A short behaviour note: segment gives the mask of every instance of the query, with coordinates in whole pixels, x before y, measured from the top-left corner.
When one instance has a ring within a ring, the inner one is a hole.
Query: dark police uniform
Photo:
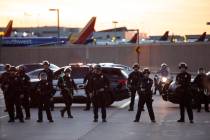
[[[23,107],[25,111],[26,115],[26,119],[30,119],[30,105],[29,101],[30,93],[30,80],[29,76],[26,75],[25,72],[21,72],[19,73],[20,85],[21,89],[20,87],[20,93],[24,95],[24,96],[21,100],[21,104]]]
[[[5,96],[7,108],[10,120],[8,121],[10,122],[14,122],[15,117],[14,110],[15,110],[14,107],[16,107],[16,114],[17,118],[21,121],[19,122],[24,122],[23,119],[23,115],[21,105],[21,101],[20,94],[21,96],[20,87],[20,80],[18,76],[17,75],[13,75],[9,74],[11,75],[9,76],[7,81],[5,81],[3,86],[5,87]]]
[[[99,107],[101,107],[102,119],[104,123],[106,120],[106,94],[109,88],[109,83],[110,85],[108,78],[103,74],[94,74],[92,79],[91,81],[91,85],[92,101],[93,105],[94,119],[95,122],[98,121],[98,111]]]
[[[201,109],[201,105],[204,100],[205,107],[205,111],[208,112],[209,112],[209,109],[208,104],[209,106],[208,99],[208,95],[207,97],[204,93],[206,89],[204,86],[204,79],[208,77],[206,75],[205,73],[201,73],[197,75],[193,82],[193,83],[196,87],[197,91],[197,95],[196,97],[197,109],[199,113]]]
[[[88,74],[87,73],[84,79],[83,83],[86,84],[85,89],[86,94],[87,98],[86,106],[85,110],[90,110],[91,102],[90,93],[91,89],[91,85],[89,84],[92,82],[90,82],[93,77],[93,72],[91,71],[89,71]]]
[[[9,71],[7,71],[3,73],[2,74],[0,77],[0,82],[1,88],[3,92],[5,104],[6,108],[7,107],[6,102],[5,95],[7,91],[7,86],[9,81],[9,77],[10,75]],[[6,109],[7,112],[7,108]]]
[[[53,72],[49,67],[48,69],[44,69],[39,73],[39,77],[41,73],[46,73],[47,75],[47,80],[50,85],[50,88],[52,96],[56,93],[54,92],[53,87]],[[51,110],[54,110],[54,103],[52,102],[50,102],[50,106]]]
[[[58,82],[58,86],[61,90],[61,94],[62,94],[65,105],[64,109],[62,110],[61,111],[61,116],[63,117],[65,112],[67,111],[67,113],[69,118],[73,118],[73,117],[71,113],[71,107],[73,100],[73,91],[74,89],[77,90],[77,87],[74,81],[71,77],[64,75],[64,76],[59,78]]]
[[[190,91],[191,77],[191,75],[190,74],[186,72],[182,72],[177,75],[176,80],[177,84],[181,86],[177,88],[177,91],[179,95],[180,99],[180,104],[179,102],[180,108],[180,116],[181,116],[180,120],[177,121],[180,122],[184,122],[185,118],[184,116],[185,112],[185,107],[187,110],[187,111],[189,118],[190,121],[193,121],[193,113],[191,105],[191,101],[192,99]]]
[[[130,109],[128,110],[133,111],[135,99],[136,92],[138,91],[139,79],[140,81],[142,77],[143,77],[141,72],[139,71],[133,71],[133,72],[129,74],[128,81],[128,85],[131,87],[129,87],[131,92],[131,96]]]
[[[36,122],[42,122],[43,120],[43,111],[45,108],[47,116],[47,117],[50,122],[53,122],[51,113],[50,108],[50,102],[52,101],[50,101],[52,97],[51,90],[51,83],[48,83],[50,82],[46,80],[42,80],[38,82],[36,86],[36,90],[38,95],[38,102],[39,100],[38,107],[38,121]]]
[[[140,85],[139,88],[138,92],[139,96],[138,108],[135,120],[135,122],[138,122],[140,120],[141,112],[143,108],[145,103],[146,103],[151,121],[155,122],[155,118],[152,105],[152,92],[151,88],[153,84],[153,80],[149,78],[145,77],[143,78],[142,78],[139,85]]]

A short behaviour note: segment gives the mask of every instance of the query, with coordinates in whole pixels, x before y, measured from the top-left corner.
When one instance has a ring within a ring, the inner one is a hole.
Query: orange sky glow
[[[1,10],[0,15],[0,26],[4,27],[10,19],[14,19],[14,26],[25,26],[29,27],[44,26],[56,26],[56,13],[48,10],[50,8],[60,8],[60,22],[61,26],[74,27],[83,27],[89,19],[93,16],[97,16],[96,26],[95,30],[100,30],[114,27],[111,21],[118,21],[117,26],[125,26],[134,29],[138,28],[141,32],[145,32],[149,34],[154,35],[163,34],[167,30],[171,31],[171,33],[183,35],[186,34],[200,34],[205,31],[210,34],[210,26],[206,26],[206,22],[210,20],[210,0],[0,0],[0,7]]]

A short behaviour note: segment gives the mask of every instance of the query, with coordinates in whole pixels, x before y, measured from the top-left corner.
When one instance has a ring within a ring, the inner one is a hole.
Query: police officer
[[[42,71],[39,73],[45,72],[47,75],[47,81],[49,82],[51,91],[51,94],[54,95],[55,93],[53,89],[53,72],[50,68],[49,69],[50,65],[49,61],[46,60],[42,62],[43,68],[44,68],[43,71]],[[54,109],[54,103],[52,102],[51,101],[50,105],[52,112]]]
[[[102,73],[102,69],[100,65],[97,65],[93,68],[95,69],[95,73],[91,81],[91,94],[93,106],[94,118],[94,122],[98,122],[98,110],[101,106],[102,119],[102,122],[106,122],[106,95],[109,88],[109,81],[106,76]]]
[[[177,92],[178,92],[180,99],[179,105],[180,107],[180,114],[181,118],[176,122],[185,122],[185,109],[186,107],[187,111],[189,117],[190,123],[193,123],[193,113],[191,105],[191,99],[192,101],[190,90],[191,79],[191,75],[187,72],[187,68],[188,68],[186,63],[183,62],[179,64],[180,73],[177,75],[176,80],[176,84],[178,84]]]
[[[43,122],[43,111],[45,108],[47,116],[47,117],[49,121],[49,122],[53,122],[53,121],[50,109],[50,103],[52,100],[51,88],[51,84],[47,79],[47,73],[43,72],[41,73],[40,74],[40,81],[37,83],[36,88],[36,92],[38,96],[38,102],[39,100],[38,107],[38,118],[37,122]]]
[[[193,83],[195,86],[197,90],[197,94],[196,98],[197,104],[197,111],[200,112],[201,110],[201,105],[204,100],[205,107],[205,111],[208,112],[209,112],[209,109],[208,104],[209,106],[208,100],[208,96],[205,95],[205,91],[206,89],[204,85],[205,80],[207,77],[205,73],[205,72],[204,68],[199,68],[198,73],[198,74],[194,80]]]
[[[5,97],[6,101],[7,108],[8,110],[9,118],[10,118],[8,122],[14,122],[15,120],[14,107],[16,107],[16,115],[20,122],[24,122],[23,117],[23,115],[21,105],[21,100],[23,97],[20,91],[20,80],[17,74],[17,70],[16,68],[12,66],[10,69],[10,74],[8,78],[8,81],[4,83],[4,87],[6,87]]]
[[[10,64],[6,64],[4,68],[5,70],[4,74],[3,72],[2,75],[0,77],[0,83],[2,91],[3,91],[4,99],[6,107],[7,107],[6,102],[5,95],[7,91],[8,81],[10,73],[10,69],[11,65]],[[7,108],[3,111],[6,112],[7,112]]]
[[[154,94],[156,94],[156,92],[158,89],[160,94],[161,94],[160,87],[161,89],[160,81],[162,76],[163,77],[168,77],[170,75],[170,71],[168,65],[166,63],[162,63],[160,67],[160,70],[158,70],[154,78],[154,86],[155,84]]]
[[[157,73],[158,75],[167,77],[170,73],[170,71],[168,65],[166,63],[162,63],[160,69]]]
[[[135,122],[139,122],[141,114],[141,112],[143,108],[145,103],[146,103],[148,110],[150,118],[152,122],[155,122],[155,118],[152,105],[152,90],[151,90],[153,83],[153,81],[150,77],[149,79],[150,70],[148,68],[144,68],[143,73],[144,77],[141,80],[139,84],[139,88],[138,92],[139,96],[138,108],[135,120],[133,121]]]
[[[73,118],[73,117],[71,113],[71,107],[73,99],[73,95],[74,89],[77,90],[77,87],[74,81],[71,76],[71,68],[65,68],[64,72],[65,74],[64,76],[59,78],[58,82],[58,86],[61,90],[61,94],[62,94],[65,105],[65,107],[60,111],[61,113],[61,117],[64,117],[64,114],[67,110],[68,118]]]
[[[91,88],[90,90],[91,87],[90,82],[92,78],[94,73],[93,72],[93,66],[91,66],[93,65],[89,66],[89,71],[86,75],[83,82],[85,86],[85,90],[87,98],[86,104],[86,108],[83,110],[87,111],[90,110],[91,103],[90,92]]]
[[[30,105],[29,101],[30,93],[30,80],[29,76],[26,75],[24,67],[20,66],[22,67],[19,67],[18,75],[20,80],[20,87],[21,85],[20,91],[23,97],[21,101],[21,105],[22,105],[25,111],[26,115],[25,119],[28,120],[30,119]]]
[[[134,109],[135,96],[138,88],[139,79],[140,81],[142,77],[143,77],[141,72],[139,70],[140,67],[138,63],[135,63],[133,66],[134,71],[129,74],[128,81],[128,86],[131,92],[131,98],[129,111],[133,111]]]

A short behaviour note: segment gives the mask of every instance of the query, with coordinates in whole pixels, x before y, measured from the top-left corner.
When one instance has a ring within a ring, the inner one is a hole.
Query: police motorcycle
[[[172,82],[171,82],[170,86],[169,84],[168,93],[166,95],[166,101],[169,101],[173,103],[178,104],[179,102],[179,94],[177,94],[177,90],[179,90],[179,86],[181,85],[179,85],[174,81]],[[210,72],[209,72],[205,75],[207,75],[207,81],[206,79],[205,84],[206,90],[204,92],[204,93],[208,98],[209,103],[210,101]],[[194,79],[192,79],[191,82],[192,83],[190,87],[192,98],[192,102],[193,108],[195,107],[196,103],[196,96],[195,96],[197,91],[196,87],[193,84]]]
[[[210,101],[210,70],[207,74],[206,72],[207,77],[206,82],[205,80],[204,85],[206,89],[204,92],[204,93],[208,98],[209,103]]]
[[[173,80],[173,78],[170,73],[169,70],[170,72],[168,65],[166,63],[162,63],[160,69],[157,73],[154,78],[155,88],[155,94],[157,89],[158,90],[160,94],[161,95],[167,94],[166,93],[170,84]]]
[[[162,94],[162,96],[165,101],[165,97],[168,91],[168,89],[170,85],[173,81],[173,76],[169,75],[171,74],[165,75],[160,75],[162,74],[158,75],[156,74],[154,78],[155,83],[155,87],[159,92],[161,96]]]

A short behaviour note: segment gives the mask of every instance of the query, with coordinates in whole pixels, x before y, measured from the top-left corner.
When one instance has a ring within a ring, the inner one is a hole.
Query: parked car
[[[17,68],[21,66],[23,66],[25,68],[25,72],[27,73],[38,69],[43,69],[42,63],[34,63],[30,64],[22,64],[17,66]],[[51,63],[49,68],[54,71],[59,69],[59,67],[54,64]]]
[[[110,105],[114,102],[112,101],[120,101],[124,99],[129,98],[129,92],[127,86],[127,80],[128,76],[124,70],[120,68],[114,68],[106,67],[102,67],[102,69],[103,73],[107,76],[110,81],[110,92],[113,100],[111,101],[109,105]],[[77,85],[78,91],[74,91],[74,95],[73,102],[76,103],[86,103],[86,96],[84,88],[85,88],[83,81],[85,76],[88,72],[89,71],[89,67],[85,65],[81,66],[75,67],[71,67],[72,69],[72,74],[71,72],[72,77]],[[53,97],[54,103],[63,103],[63,99],[60,93],[60,89],[57,86],[58,79],[63,73],[65,68],[71,66],[65,66],[54,72],[53,86],[56,91],[55,95]],[[35,93],[32,93],[31,100],[31,104],[36,106],[37,102]],[[37,79],[31,79],[32,85],[33,88],[35,85],[39,80]]]

